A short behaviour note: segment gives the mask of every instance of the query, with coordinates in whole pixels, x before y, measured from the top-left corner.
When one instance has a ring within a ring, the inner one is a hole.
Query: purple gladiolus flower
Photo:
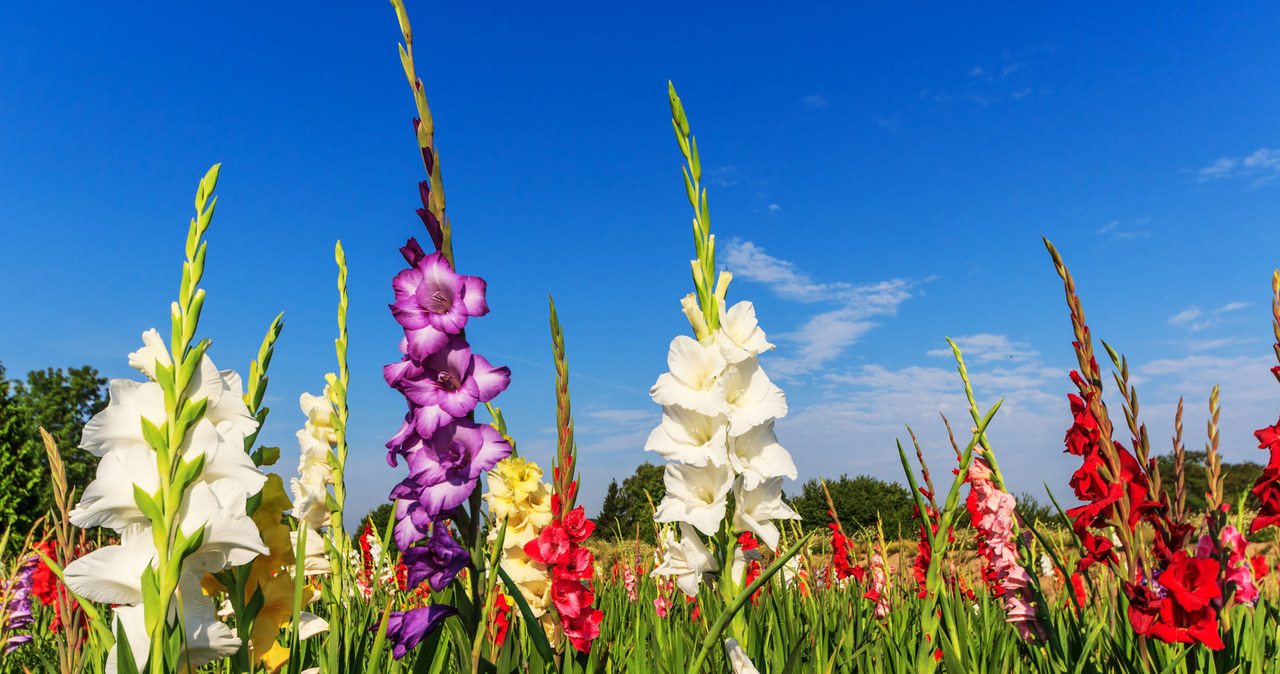
[[[425,441],[418,438],[414,444],[406,447],[406,460],[409,466],[411,480],[421,486],[417,501],[434,517],[464,503],[475,488],[480,475],[491,469],[497,462],[510,455],[511,447],[497,430],[486,424],[479,424],[463,419],[458,420],[440,429]]]
[[[399,661],[409,650],[417,646],[424,637],[432,632],[447,618],[458,613],[455,608],[445,605],[433,605],[402,612],[393,612],[388,615],[386,637],[393,645],[393,657]]]
[[[395,511],[396,524],[393,529],[393,536],[398,548],[407,551],[413,544],[426,538],[435,519],[418,501],[422,487],[411,478],[407,478],[394,487],[389,498],[397,500]]]
[[[5,606],[6,621],[3,626],[5,630],[10,632],[29,627],[34,621],[32,614],[32,590],[33,576],[39,557],[33,556],[23,562],[12,582],[4,584],[10,599]],[[4,640],[4,654],[8,654],[23,644],[32,640],[32,635],[12,635]]]
[[[430,437],[439,428],[473,411],[478,403],[490,401],[508,387],[510,380],[510,369],[505,367],[494,367],[484,357],[473,354],[465,339],[453,334],[440,349],[421,360],[407,357],[396,363],[384,367],[384,377],[390,385],[403,393],[410,403],[410,411],[400,432],[388,443],[389,448],[409,442],[409,424],[419,437]],[[388,457],[393,466],[395,457]]]
[[[410,590],[418,586],[422,581],[427,580],[434,591],[442,591],[469,562],[469,553],[457,543],[450,533],[448,521],[440,521],[435,525],[433,533],[426,545],[406,549],[402,560],[408,568],[407,582]]]
[[[471,316],[483,316],[489,312],[485,297],[486,282],[478,277],[458,275],[441,253],[433,253],[418,260],[414,266],[401,272],[393,281],[396,301],[390,305],[393,315],[406,332],[408,356],[418,361],[443,347],[451,335],[455,335],[463,329]],[[412,261],[421,250],[414,241],[405,247],[405,258]]]

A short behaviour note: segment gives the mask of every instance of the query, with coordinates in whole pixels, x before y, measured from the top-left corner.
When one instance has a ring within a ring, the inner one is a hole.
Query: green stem
[[[782,569],[786,562],[799,553],[817,531],[808,534],[797,542],[784,554],[780,556],[754,581],[740,592],[719,616],[704,639],[700,651],[687,670],[688,674],[699,674],[712,648],[720,643],[720,638],[725,628],[755,592],[765,585],[772,577]]]

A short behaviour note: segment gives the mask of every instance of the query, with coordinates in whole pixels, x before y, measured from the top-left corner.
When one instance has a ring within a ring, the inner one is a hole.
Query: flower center
[[[436,314],[443,314],[448,312],[452,309],[453,301],[452,295],[443,289],[436,289],[430,293],[425,302],[424,307],[428,312]]]
[[[448,372],[442,371],[437,374],[436,380],[440,388],[448,392],[456,392],[460,387],[460,381],[458,377]]]

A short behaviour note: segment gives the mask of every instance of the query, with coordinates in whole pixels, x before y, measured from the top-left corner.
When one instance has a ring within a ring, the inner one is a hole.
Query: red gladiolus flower
[[[580,505],[566,514],[563,519],[563,525],[567,532],[570,541],[577,543],[585,541],[591,534],[594,530],[595,524],[585,516],[584,510]]]
[[[602,610],[589,610],[584,612],[576,618],[564,620],[564,634],[579,651],[586,653],[590,653],[591,642],[599,636],[600,632],[599,626],[603,616]]]
[[[1208,606],[1211,601],[1222,596],[1217,580],[1221,565],[1217,560],[1192,558],[1182,551],[1178,551],[1174,556],[1169,566],[1159,577],[1158,582],[1169,591],[1170,595],[1180,606],[1188,611],[1198,611]]]
[[[1257,555],[1250,559],[1250,562],[1255,580],[1260,580],[1265,577],[1270,573],[1270,568],[1265,556]]]
[[[568,621],[576,618],[582,613],[583,609],[589,607],[594,602],[594,594],[589,587],[579,581],[571,580],[555,579],[552,584],[552,600],[563,621]]]
[[[499,593],[495,595],[493,607],[494,613],[494,643],[496,648],[500,649],[505,640],[510,621],[509,615],[512,611],[513,607],[512,601],[503,594]]]
[[[569,550],[571,543],[568,533],[564,526],[558,521],[553,521],[542,529],[537,538],[525,544],[524,549],[527,555],[536,562],[549,565],[558,564]]]
[[[1265,427],[1255,432],[1255,436],[1259,441],[1259,448],[1269,450],[1269,461],[1251,491],[1260,501],[1259,513],[1251,523],[1250,532],[1254,533],[1268,526],[1280,523],[1280,420],[1276,425]]]

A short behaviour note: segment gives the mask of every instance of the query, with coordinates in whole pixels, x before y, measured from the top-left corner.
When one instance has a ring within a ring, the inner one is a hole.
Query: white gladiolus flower
[[[778,543],[779,533],[773,519],[800,519],[799,515],[781,500],[782,477],[775,477],[761,483],[757,489],[746,490],[740,481],[734,488],[735,501],[734,530],[739,533],[749,531],[755,534],[769,549],[775,549]]]
[[[730,421],[729,434],[735,436],[740,435],[759,425],[775,419],[785,417],[788,410],[784,395],[781,389],[772,383],[753,357],[730,367],[722,375],[723,394]]]
[[[651,576],[675,576],[677,585],[687,596],[697,596],[703,574],[719,570],[719,565],[693,528],[688,523],[680,522],[681,538],[678,542],[670,531],[664,531],[661,547],[663,558],[662,563],[652,571]]]
[[[727,363],[714,343],[701,343],[681,334],[673,340],[670,346],[668,357],[669,372],[661,375],[650,391],[651,397],[661,405],[678,405],[686,409],[710,416],[720,415],[726,409],[720,376]]]
[[[767,341],[764,331],[759,328],[753,304],[747,301],[741,301],[725,312],[725,303],[720,301],[720,327],[715,336],[716,343],[729,363],[737,363],[775,347]]]
[[[326,620],[310,612],[302,611],[299,615],[299,630],[298,634],[300,640],[306,640],[329,629],[329,625]]]
[[[269,554],[254,523],[246,514],[246,499],[261,490],[267,479],[245,452],[245,439],[258,428],[243,399],[243,384],[235,371],[219,371],[206,354],[202,356],[185,391],[179,393],[187,406],[202,402],[203,414],[195,420],[171,455],[188,463],[203,457],[202,469],[176,503],[176,529],[186,539],[203,529],[200,546],[185,556],[177,579],[177,599],[169,601],[168,623],[175,624],[181,614],[186,637],[183,663],[198,666],[237,652],[242,642],[228,627],[218,621],[213,603],[199,588],[203,575],[250,563],[256,556]],[[144,347],[130,355],[130,364],[149,378],[145,383],[121,379],[111,381],[109,405],[84,426],[81,447],[101,458],[94,481],[88,485],[69,517],[79,527],[105,526],[121,533],[121,544],[100,548],[66,565],[64,581],[75,593],[98,602],[117,604],[115,615],[124,627],[137,665],[146,663],[151,639],[146,630],[142,577],[146,569],[159,564],[152,522],[134,500],[135,487],[149,495],[161,492],[159,457],[143,435],[143,419],[162,429],[168,420],[164,388],[157,382],[158,366],[173,368],[172,359],[157,331],[143,333]],[[116,671],[116,650],[108,658],[108,671]]]
[[[325,541],[323,535],[314,531],[308,531],[306,536],[303,567],[305,576],[328,573],[333,569],[326,555]],[[291,536],[293,550],[297,550],[299,533],[295,531]]]
[[[738,642],[735,639],[731,638],[726,640],[725,644],[726,654],[730,664],[733,674],[760,674],[759,671],[745,653]]]
[[[290,486],[293,497],[293,516],[314,531],[308,538],[323,542],[323,537],[319,530],[330,525],[331,515],[327,500],[330,494],[328,486],[333,483],[333,468],[329,461],[330,454],[337,443],[337,436],[332,421],[335,410],[331,397],[331,388],[326,386],[322,395],[318,396],[304,393],[300,396],[299,406],[307,418],[304,428],[296,433],[300,445],[299,477],[291,479]],[[308,561],[308,569],[321,566],[318,561]],[[312,547],[308,543],[308,555]],[[327,561],[323,566],[328,569]]]
[[[664,407],[662,423],[650,435],[645,445],[645,451],[655,451],[665,459],[695,466],[705,466],[709,464],[723,467],[729,460],[727,453],[728,433],[728,419],[722,415],[711,417],[673,405]]]
[[[691,524],[706,535],[715,535],[726,513],[727,505],[727,495],[734,483],[734,475],[727,466],[717,466],[697,467],[685,465],[669,464],[665,468],[664,481],[667,492],[656,510],[654,518],[656,522],[678,522]]]
[[[773,422],[769,421],[729,440],[728,462],[731,468],[742,477],[743,487],[748,490],[756,489],[762,482],[770,478],[781,477],[796,479],[798,473],[792,457],[778,442],[773,427]]]

